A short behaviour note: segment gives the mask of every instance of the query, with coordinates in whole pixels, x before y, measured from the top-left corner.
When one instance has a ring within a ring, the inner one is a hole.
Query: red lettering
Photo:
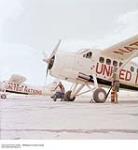
[[[24,87],[24,92],[28,92],[27,86]]]
[[[110,76],[112,76],[113,72],[113,67],[111,67]]]
[[[101,64],[101,66],[98,62],[96,68],[96,73],[101,74],[106,77],[107,76],[108,77],[112,76],[113,72],[113,67],[109,65],[107,65]],[[132,73],[131,72],[124,69],[121,69],[119,73],[119,79],[127,81],[130,81],[132,78]],[[136,82],[138,82],[137,80]]]
[[[101,74],[105,76],[109,76],[108,77],[112,75],[113,69],[113,67],[109,65],[107,65],[101,64],[101,66],[98,62],[96,68],[96,73]]]
[[[138,74],[137,74],[135,82],[135,84],[138,84]]]
[[[12,90],[13,86],[13,84],[12,83],[8,83],[8,88],[6,89]]]
[[[105,65],[104,66],[103,71],[103,75],[105,75],[110,76],[111,72],[111,67],[108,65],[109,66]]]
[[[127,49],[130,53],[131,52],[137,49],[132,47],[127,46],[123,48]]]
[[[16,91],[19,91],[19,86],[20,85],[16,84]]]
[[[124,48],[121,48],[114,51],[114,53],[122,55],[126,53],[129,53],[133,51],[138,49],[138,41],[136,42],[135,42],[131,44],[128,46],[124,46]],[[133,47],[134,46],[136,47]]]
[[[14,82],[13,86],[14,84],[13,89],[15,92],[16,90],[16,84]]]
[[[129,71],[127,71],[126,74],[125,80],[128,81],[130,81],[132,76],[131,72]]]
[[[132,45],[137,46],[138,46],[138,41],[136,42],[135,42],[129,45],[132,46],[134,46]]]
[[[96,68],[96,73],[101,74],[103,70],[103,63],[100,68],[100,64],[98,62]]]
[[[117,54],[123,55],[123,53],[116,50],[116,51],[113,52]]]
[[[122,69],[121,69],[119,74],[119,78],[123,80],[125,80],[125,76],[126,70]]]
[[[19,92],[22,92],[24,87],[25,86],[20,86],[18,89]]]
[[[124,49],[119,49],[117,50],[123,53],[130,53]],[[125,48],[125,47],[124,46],[124,48]]]

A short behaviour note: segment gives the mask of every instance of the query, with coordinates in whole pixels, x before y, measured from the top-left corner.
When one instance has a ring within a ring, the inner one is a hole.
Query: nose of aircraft
[[[49,57],[46,57],[44,54],[44,57],[43,61],[47,63],[46,73],[46,77],[47,79],[48,72],[52,67],[54,63],[55,57],[56,54],[60,45],[61,41],[60,39],[52,52]]]

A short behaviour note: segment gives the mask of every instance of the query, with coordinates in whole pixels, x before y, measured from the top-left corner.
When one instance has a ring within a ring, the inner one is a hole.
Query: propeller
[[[59,40],[57,44],[53,50],[49,57],[47,57],[47,55],[44,51],[43,53],[44,57],[43,61],[47,63],[46,72],[46,80],[47,78],[49,70],[52,68],[54,62],[55,56],[61,43],[61,40]]]
[[[51,54],[49,58],[51,59],[57,52],[59,47],[61,43],[61,40],[59,40],[57,44]]]

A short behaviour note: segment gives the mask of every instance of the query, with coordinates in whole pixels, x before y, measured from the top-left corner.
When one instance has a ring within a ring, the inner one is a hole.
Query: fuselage
[[[0,91],[2,92],[6,92],[19,94],[32,95],[42,95],[43,91],[43,89],[41,88],[34,87],[23,84],[19,84],[12,82],[6,82],[4,85],[0,86]]]
[[[121,86],[121,87],[125,89],[138,90],[138,65],[130,61],[125,65],[124,64],[125,62],[123,61],[107,57],[102,54],[100,50],[98,50],[87,49],[77,52],[67,53],[66,51],[65,53],[61,52],[56,54],[54,62],[52,67],[50,71],[50,74],[55,77],[72,82],[79,83],[83,84],[83,83],[87,82],[91,82],[93,81],[89,79],[94,74],[97,78],[98,83],[102,85],[109,86],[111,85],[112,79],[113,70],[114,66],[116,66],[122,69],[120,69],[118,74]],[[124,67],[121,68],[122,65],[124,65]]]

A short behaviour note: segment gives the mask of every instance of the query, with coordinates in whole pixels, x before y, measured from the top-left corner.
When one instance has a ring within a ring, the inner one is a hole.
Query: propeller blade
[[[44,84],[46,87],[47,83],[48,71],[48,65],[46,68],[45,76],[45,80]]]
[[[43,53],[44,57],[43,61],[47,63],[46,74],[46,82],[47,80],[48,74],[51,63],[53,63],[53,58],[52,58],[56,53],[60,45],[61,41],[60,39],[57,44],[49,57],[47,57],[47,55],[44,51]]]
[[[44,56],[43,60],[44,62],[49,63],[48,53],[44,51],[42,52],[43,54],[43,58]]]
[[[49,63],[49,59],[44,58],[43,61],[47,63]]]
[[[61,41],[60,39],[54,49],[49,58],[52,58],[56,53],[61,43]]]
[[[46,78],[47,80],[48,72],[48,65],[46,68]]]

